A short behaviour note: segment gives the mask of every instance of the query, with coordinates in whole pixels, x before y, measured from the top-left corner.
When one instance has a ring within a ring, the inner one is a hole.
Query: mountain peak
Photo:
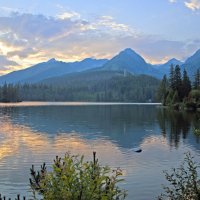
[[[127,60],[129,60],[133,62],[135,62],[131,64],[133,65],[137,63],[138,65],[139,63],[143,65],[144,64],[146,64],[145,60],[137,53],[133,50],[131,48],[127,48],[125,49],[119,53],[116,57],[120,57],[121,59],[129,61]]]
[[[149,70],[149,66],[142,57],[133,50],[131,48],[127,48],[122,51],[117,55],[107,62],[103,67],[104,70],[121,71],[125,70],[134,74],[145,74],[150,73]]]
[[[194,53],[196,54],[200,54],[200,49],[199,49]]]
[[[88,61],[92,61],[96,60],[96,59],[89,57],[91,58],[86,58],[81,61],[87,62]]]
[[[157,68],[158,69],[159,69],[162,74],[168,74],[170,69],[170,67],[171,65],[176,66],[177,65],[181,66],[183,63],[177,59],[175,58],[171,58],[173,59],[168,60],[166,63],[158,65]]]
[[[52,58],[46,62],[50,63],[58,61],[54,58]]]
[[[181,61],[175,58],[173,58],[171,59],[164,64],[165,65],[169,65],[170,67],[171,64],[175,65],[179,65],[183,64]]]
[[[198,56],[199,58],[200,54],[200,49],[199,49],[194,53],[193,57],[194,55],[195,57]]]
[[[171,59],[167,62],[172,61],[170,62],[175,62],[180,61],[178,59],[174,58]]]
[[[121,53],[125,53],[130,55],[131,54],[137,54],[135,51],[130,48],[127,48],[120,52]]]
[[[192,56],[187,59],[185,63],[187,64],[190,63],[198,63],[199,65],[200,55],[200,49],[198,49]]]

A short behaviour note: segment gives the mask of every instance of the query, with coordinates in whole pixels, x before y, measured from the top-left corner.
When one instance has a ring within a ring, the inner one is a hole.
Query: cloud
[[[132,33],[133,31],[128,25],[117,23],[118,22],[114,21],[114,18],[110,16],[101,16],[98,20],[97,22],[93,23],[93,26],[97,28],[101,28],[104,29],[108,28],[109,30],[111,29],[117,31],[122,31],[128,33],[128,32]]]
[[[193,11],[199,10],[200,8],[200,0],[189,0],[191,1],[186,1],[184,2],[186,7],[192,10]]]
[[[16,12],[19,10],[17,9],[4,6],[0,6],[0,11],[1,15],[6,15],[6,16],[10,14],[12,12]]]
[[[19,65],[15,62],[7,59],[5,56],[1,55],[0,56],[0,65],[3,66],[11,66],[9,65],[13,66],[17,66]]]
[[[20,69],[18,68],[20,68],[19,64],[14,61],[8,60],[5,56],[1,55],[0,56],[0,75],[2,75],[6,73],[10,72],[10,70]]]
[[[8,16],[0,17],[0,53],[8,60],[18,63],[23,68],[28,67],[34,64],[45,61],[53,57],[59,60],[68,61],[81,60],[87,57],[106,58],[110,58],[123,49],[128,47],[132,48],[142,55],[149,62],[160,63],[172,57],[176,57],[182,59],[198,48],[199,43],[190,41],[186,43],[179,41],[172,41],[160,38],[159,36],[153,36],[142,33],[133,27],[131,27],[127,24],[119,23],[111,16],[99,16],[90,21],[82,19],[80,14],[72,11],[68,11],[55,17],[48,17],[43,15],[25,14],[15,12]],[[15,70],[18,66],[10,65],[9,69],[10,71]],[[0,67],[0,74],[5,73],[5,69],[1,68],[2,64]]]
[[[178,1],[174,0],[169,0],[170,3],[176,3]]]
[[[82,59],[85,56],[89,56],[93,53],[98,56],[97,53],[91,51],[91,49],[98,50],[101,48],[105,53],[105,48],[101,45],[107,41],[121,35],[126,35],[130,34],[130,30],[127,25],[115,22],[113,18],[108,16],[99,17],[96,21],[90,22],[81,19],[79,14],[75,12],[66,12],[62,15],[55,17],[48,17],[40,15],[13,13],[12,15],[5,17],[0,17],[0,43],[4,54],[23,65],[28,65],[35,62],[39,61],[53,57],[57,57],[66,60]]]
[[[80,18],[80,14],[76,12],[72,11],[68,12],[65,12],[61,14],[58,14],[57,16],[58,18],[63,20],[72,18],[79,19]]]

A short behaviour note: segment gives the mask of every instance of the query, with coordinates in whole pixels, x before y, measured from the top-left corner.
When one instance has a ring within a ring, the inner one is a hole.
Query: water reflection
[[[192,145],[196,147],[194,148],[200,149],[199,142],[199,137],[192,134],[194,128],[200,128],[200,113],[188,112],[180,112],[167,109],[159,109],[157,113],[157,117],[162,133],[163,136],[168,138],[171,147],[175,147],[178,148],[181,140],[189,142]]]
[[[84,154],[86,159],[90,159],[92,151],[97,151],[99,158],[103,164],[108,164],[114,167],[121,167],[124,171],[126,182],[125,186],[129,191],[129,199],[134,199],[141,200],[149,198],[154,199],[160,192],[164,178],[162,171],[177,165],[179,161],[183,159],[183,152],[191,151],[199,157],[199,138],[192,133],[192,126],[199,126],[199,115],[195,114],[178,113],[162,109],[156,106],[138,105],[109,105],[49,106],[43,106],[36,105],[25,107],[0,107],[0,192],[9,193],[11,196],[19,191],[23,194],[27,191],[29,169],[32,164],[39,165],[45,161],[48,165],[56,155],[63,155],[66,151],[70,151],[75,154]],[[141,154],[136,154],[132,149],[139,145],[143,150]]]
[[[137,106],[133,108],[135,109],[130,109],[130,106],[112,106],[109,105],[105,106],[82,106],[76,107],[67,106],[36,107],[22,107],[2,108],[2,114],[9,116],[11,121],[16,124],[29,127],[31,129],[36,132],[45,133],[49,134],[54,138],[56,134],[65,133],[76,133],[80,134],[83,138],[88,139],[95,139],[99,137],[104,137],[108,139],[118,143],[119,146],[126,148],[131,148],[142,143],[143,138],[148,135],[150,131],[155,130],[156,126],[155,121],[156,115],[154,106]],[[156,133],[159,134],[159,129]]]
[[[113,105],[99,106],[92,105],[94,106],[80,106],[76,107],[72,106],[57,106],[17,107],[1,108],[0,111],[4,117],[8,116],[12,123],[28,127],[33,131],[50,135],[55,138],[56,134],[67,133],[76,133],[87,139],[95,139],[100,137],[104,137],[110,140],[118,143],[118,145],[124,148],[132,148],[140,145],[145,137],[152,133],[155,135],[160,135],[160,128],[162,131],[162,135],[168,138],[169,142],[172,147],[178,147],[179,143],[181,139],[186,139],[193,128],[200,128],[200,113],[194,113],[178,112],[166,109],[159,109],[154,106],[135,106],[131,107],[126,105],[123,106],[119,105],[111,106]],[[195,142],[199,143],[199,137],[194,136]]]

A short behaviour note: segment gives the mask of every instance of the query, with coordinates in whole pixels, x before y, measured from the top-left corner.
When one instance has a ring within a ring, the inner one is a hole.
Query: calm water
[[[192,128],[200,126],[199,116],[191,113],[187,114],[167,111],[156,105],[107,104],[105,105],[73,103],[23,103],[15,105],[0,104],[0,192],[8,195],[11,197],[19,192],[22,194],[27,194],[29,179],[29,168],[33,164],[39,167],[44,161],[48,164],[52,163],[54,156],[61,155],[68,151],[74,154],[84,154],[86,159],[92,159],[92,152],[96,151],[99,159],[103,165],[107,164],[113,167],[120,167],[123,169],[126,181],[123,185],[129,192],[128,200],[146,200],[154,199],[162,190],[161,186],[165,181],[162,171],[178,166],[184,156],[184,152],[191,151],[197,161],[200,161],[200,138],[196,137],[192,132]],[[142,153],[134,153],[133,147],[140,147],[143,149]]]

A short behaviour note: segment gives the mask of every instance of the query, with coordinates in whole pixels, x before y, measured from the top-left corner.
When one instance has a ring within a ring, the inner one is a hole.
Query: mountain
[[[194,53],[191,57],[189,57],[181,67],[183,69],[185,68],[188,73],[188,75],[191,76],[189,77],[193,79],[194,77],[194,75],[196,72],[198,68],[199,70],[200,66],[200,49]]]
[[[131,102],[144,102],[155,101],[155,96],[157,88],[160,82],[161,81],[151,76],[145,75],[133,75],[127,72],[125,76],[122,71],[90,71],[68,74],[62,76],[50,78],[42,81],[37,84],[29,85],[26,87],[21,86],[19,90],[20,96],[23,101],[101,101],[108,102],[106,101]]]
[[[174,58],[173,58],[171,59],[165,63],[163,64],[161,64],[157,66],[155,66],[155,69],[159,70],[161,74],[165,74],[168,75],[170,70],[170,66],[173,65],[174,66],[179,65],[180,66],[184,63]]]
[[[53,58],[46,62],[40,63],[28,68],[21,70],[12,72],[8,74],[4,75],[0,77],[0,84],[2,84],[6,82],[9,83],[19,83],[17,82],[24,83],[35,83],[45,79],[70,73],[79,72],[86,70],[87,70],[100,67],[107,62],[107,59],[100,59],[100,60],[89,58],[83,60],[79,62],[74,62],[68,63],[60,61],[57,61],[57,60]]]
[[[200,66],[200,49],[192,56],[188,58],[184,64],[180,61],[174,58],[163,64],[157,65],[152,65],[148,63],[137,53],[133,49],[127,48],[109,60],[105,59],[98,59],[87,58],[81,61],[77,62],[72,62],[68,63],[57,60],[53,58],[46,62],[40,63],[28,68],[21,70],[12,72],[6,75],[0,76],[0,84],[6,83],[35,83],[40,82],[44,80],[56,77],[63,79],[67,77],[68,78],[67,74],[71,74],[78,77],[78,72],[87,72],[91,71],[98,72],[96,71],[115,72],[123,72],[130,73],[134,75],[141,75],[139,74],[149,75],[161,79],[164,74],[168,75],[171,64],[176,65],[180,65],[182,69],[185,68],[188,72],[190,78],[194,78],[193,77],[196,71]],[[98,78],[97,76],[94,77]]]
[[[129,48],[126,49],[122,51],[117,55],[103,65],[102,70],[119,71],[123,71],[125,70],[132,73],[133,74],[141,74],[152,75],[156,77],[160,76],[158,71],[153,68],[152,65],[148,64],[141,56],[131,49]]]
[[[61,76],[54,77],[42,80],[40,83],[47,85],[58,86],[73,86],[75,85],[86,86],[86,88],[88,84],[95,82],[103,82],[108,80],[114,77],[118,77],[118,76],[122,77],[125,75],[121,72],[117,71],[110,71],[92,70],[88,70],[86,71],[85,71],[77,73],[66,74]]]

